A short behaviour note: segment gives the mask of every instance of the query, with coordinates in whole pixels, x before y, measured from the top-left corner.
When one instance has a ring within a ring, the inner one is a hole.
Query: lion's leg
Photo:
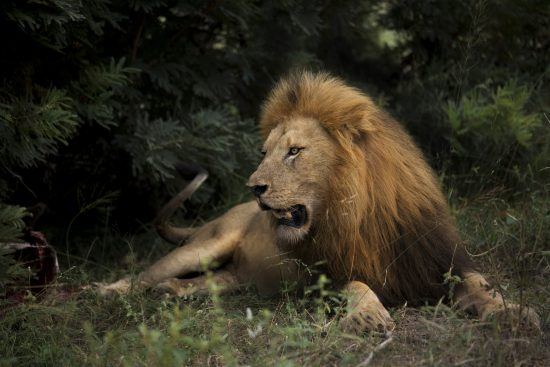
[[[205,295],[210,293],[214,289],[221,294],[233,292],[243,286],[231,271],[225,270],[219,270],[210,275],[202,275],[189,279],[169,278],[159,283],[155,286],[155,290],[172,294],[179,297],[193,295]]]
[[[177,276],[185,275],[189,273],[202,271],[212,263],[223,263],[231,256],[238,243],[230,238],[217,237],[197,241],[193,241],[182,247],[177,248],[156,262],[143,272],[139,274],[137,282],[133,282],[129,276],[112,283],[107,284],[103,283],[94,283],[96,288],[100,295],[105,296],[111,296],[117,294],[126,294],[133,288],[144,288],[152,286],[167,279],[174,284],[178,281],[183,285],[189,280],[174,278]],[[230,272],[226,272],[220,274],[220,280],[224,277],[229,279],[229,276],[223,275]]]
[[[494,317],[498,319],[504,319],[511,317],[513,322],[517,325],[521,323],[529,327],[540,329],[540,322],[538,316],[532,309],[515,304],[506,303],[499,292],[492,288],[482,275],[476,272],[468,272],[463,275],[463,282],[458,285],[454,297],[454,302],[462,309],[478,315],[483,321],[490,317]]]
[[[343,291],[347,298],[347,306],[348,310],[347,315],[340,320],[340,324],[344,330],[358,334],[367,330],[390,331],[395,327],[393,320],[386,309],[382,304],[377,295],[364,283],[357,281],[351,281],[344,287]]]
[[[104,295],[116,293],[126,293],[131,289],[131,285],[137,287],[150,287],[164,280],[193,272],[199,272],[205,270],[205,266],[216,264],[221,265],[229,260],[241,242],[250,223],[259,211],[256,202],[241,204],[231,209],[222,216],[197,228],[190,241],[183,246],[175,249],[152,265],[138,276],[138,281],[132,285],[128,277],[111,284],[96,284],[99,292]]]
[[[204,270],[207,265],[214,263],[221,264],[225,262],[232,256],[233,252],[238,245],[239,236],[230,232],[213,236],[209,236],[210,232],[205,230],[204,235],[198,236],[184,246],[175,249],[152,265],[138,276],[138,281],[132,284],[130,277],[127,277],[110,284],[97,283],[95,284],[99,293],[105,296],[128,293],[132,287],[140,287],[140,288],[152,286],[166,279],[194,272],[198,272]]]
[[[236,236],[231,233],[223,233],[223,234],[205,238],[198,237],[185,245],[175,249],[165,256],[160,259],[139,275],[138,279],[141,284],[148,286],[156,284],[165,279],[187,274],[193,272],[200,272],[213,263],[221,264],[227,261],[232,255],[238,244],[239,236]]]

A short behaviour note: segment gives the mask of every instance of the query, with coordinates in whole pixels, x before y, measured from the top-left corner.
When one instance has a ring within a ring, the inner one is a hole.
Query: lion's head
[[[309,117],[295,116],[293,118],[283,121],[273,128],[266,140],[262,149],[263,159],[260,165],[250,178],[249,185],[254,193],[261,208],[270,211],[277,226],[277,233],[280,239],[293,243],[302,239],[308,234],[313,223],[319,222],[319,218],[325,210],[328,194],[328,178],[338,159],[333,155],[336,149],[335,143],[317,120]]]
[[[276,226],[279,241],[291,244],[309,253],[309,257],[327,261],[330,273],[334,278],[361,279],[366,281],[385,299],[391,301],[426,297],[441,293],[443,273],[469,263],[458,247],[459,239],[447,210],[447,205],[435,176],[411,138],[397,122],[375,105],[369,97],[338,79],[324,73],[301,72],[282,79],[274,88],[263,107],[260,124],[265,141],[263,148],[264,158],[248,182],[262,209],[269,210]]]
[[[329,207],[334,196],[333,176],[340,166],[347,164],[349,153],[339,141],[340,127],[335,124],[347,124],[353,129],[352,122],[360,122],[360,130],[369,129],[368,121],[362,121],[364,109],[372,107],[371,101],[352,88],[346,86],[339,80],[326,75],[328,74],[296,73],[280,81],[271,94],[264,106],[261,121],[262,132],[265,138],[263,149],[264,158],[248,182],[262,209],[270,210],[274,218],[279,239],[292,243],[298,242],[325,220],[327,216],[334,214]],[[350,130],[353,135],[360,131]],[[340,191],[341,177],[337,186]]]

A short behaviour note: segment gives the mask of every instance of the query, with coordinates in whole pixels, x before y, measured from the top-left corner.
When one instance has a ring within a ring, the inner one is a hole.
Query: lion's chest
[[[233,256],[233,263],[236,275],[240,282],[247,283],[254,285],[262,295],[270,296],[279,293],[282,287],[285,282],[297,282],[300,280],[298,269],[296,262],[288,259],[278,248],[275,241],[275,233],[265,218],[264,213],[259,213],[252,222],[246,234],[241,241]]]

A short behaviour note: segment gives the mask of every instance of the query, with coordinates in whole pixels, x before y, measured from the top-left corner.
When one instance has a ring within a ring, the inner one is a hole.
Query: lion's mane
[[[306,243],[300,245],[310,259],[325,260],[329,274],[336,281],[361,280],[367,283],[386,304],[396,304],[405,301],[416,303],[440,298],[448,293],[445,274],[462,274],[472,266],[463,248],[437,179],[420,151],[401,125],[380,108],[364,93],[325,73],[298,72],[282,79],[273,90],[263,106],[260,123],[264,139],[276,125],[295,116],[309,117],[318,120],[336,142],[338,162],[328,181],[330,189],[325,199],[327,214],[319,216]]]

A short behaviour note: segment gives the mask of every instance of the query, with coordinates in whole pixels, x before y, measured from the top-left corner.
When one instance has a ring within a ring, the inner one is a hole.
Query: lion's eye
[[[293,156],[299,153],[303,148],[293,147],[292,146],[289,150],[288,154],[289,156]]]
[[[260,152],[262,156],[265,156],[266,154],[266,152],[267,151],[263,150]]]

